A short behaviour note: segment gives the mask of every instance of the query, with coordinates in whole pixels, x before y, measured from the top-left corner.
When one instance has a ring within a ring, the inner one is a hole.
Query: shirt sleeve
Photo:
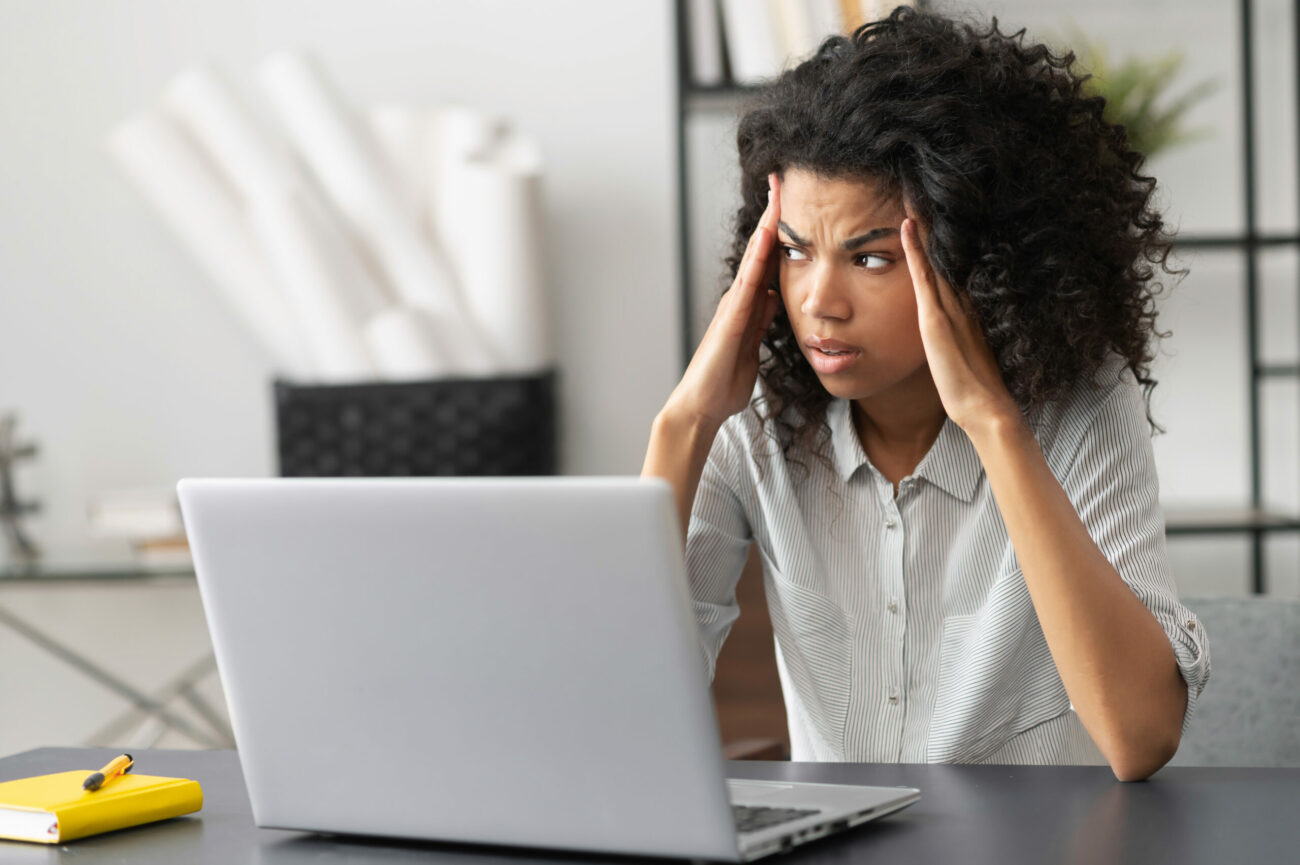
[[[709,676],[712,681],[718,655],[733,623],[740,614],[734,591],[745,564],[752,535],[749,523],[737,491],[744,451],[732,441],[732,423],[727,423],[716,437],[704,467],[696,493],[688,528],[686,546],[686,567],[692,601]]]
[[[1170,641],[1181,674],[1187,686],[1187,705],[1181,730],[1187,733],[1197,700],[1209,679],[1210,659],[1207,635],[1202,624],[1178,599],[1167,551],[1164,518],[1158,499],[1158,483],[1148,424],[1139,387],[1126,370],[1092,419],[1062,484],[1094,541],[1125,582],[1156,618]]]

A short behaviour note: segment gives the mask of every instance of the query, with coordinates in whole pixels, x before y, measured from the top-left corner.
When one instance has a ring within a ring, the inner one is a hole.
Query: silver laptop
[[[339,833],[733,861],[750,860],[889,814],[919,799],[915,788],[728,781],[687,585],[673,496],[667,483],[630,478],[181,480],[178,490],[202,596],[257,826]]]

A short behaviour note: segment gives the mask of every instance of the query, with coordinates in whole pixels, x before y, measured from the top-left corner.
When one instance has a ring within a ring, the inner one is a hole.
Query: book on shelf
[[[862,24],[887,17],[896,5],[916,5],[910,0],[785,0],[688,0],[686,9],[692,83],[698,86],[715,86],[724,82],[723,48],[731,71],[731,83],[739,85],[757,85],[768,81],[812,55],[826,37],[835,34],[849,35]],[[714,31],[719,25],[722,31],[720,41]]]
[[[136,541],[131,544],[135,562],[144,568],[187,568],[193,566],[193,558],[186,536],[182,534],[178,536]]]
[[[699,86],[716,86],[724,81],[724,64],[721,21],[718,0],[687,0],[687,25],[690,48],[690,72],[692,81]]]
[[[175,492],[170,489],[134,489],[101,493],[92,497],[88,505],[88,520],[91,533],[94,537],[136,541],[184,536],[184,528]]]
[[[784,54],[775,6],[768,0],[722,0],[723,26],[733,79],[738,84],[756,84],[776,76],[783,68]]]

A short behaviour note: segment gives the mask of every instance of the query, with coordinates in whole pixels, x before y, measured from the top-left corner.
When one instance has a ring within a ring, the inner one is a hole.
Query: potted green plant
[[[1217,88],[1218,82],[1211,79],[1203,80],[1172,100],[1166,98],[1167,92],[1185,62],[1185,53],[1176,50],[1149,57],[1126,57],[1117,62],[1103,43],[1088,36],[1075,24],[1071,23],[1069,37],[1065,42],[1076,55],[1076,68],[1091,75],[1083,84],[1084,93],[1105,97],[1106,103],[1103,115],[1107,122],[1126,128],[1130,146],[1149,158],[1171,147],[1210,137],[1215,133],[1213,127],[1185,128],[1185,117],[1190,108]]]

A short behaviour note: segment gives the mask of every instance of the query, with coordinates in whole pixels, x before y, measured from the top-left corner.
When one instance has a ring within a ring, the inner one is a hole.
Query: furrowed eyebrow
[[[876,228],[863,234],[844,241],[841,245],[841,249],[845,251],[852,251],[879,238],[899,234],[898,228]],[[795,243],[802,246],[811,246],[809,242],[801,238],[783,221],[779,221],[778,225],[791,239]]]

